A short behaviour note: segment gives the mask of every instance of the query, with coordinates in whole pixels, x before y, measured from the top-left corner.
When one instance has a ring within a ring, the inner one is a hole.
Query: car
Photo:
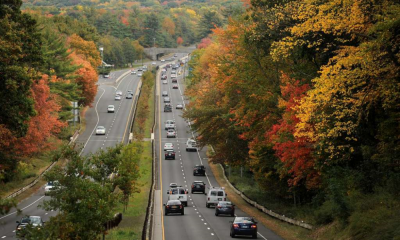
[[[156,65],[157,63],[156,62],[152,62],[152,65]]]
[[[174,147],[172,143],[165,143],[164,146],[164,151],[166,151],[172,149],[172,151]]]
[[[194,139],[190,138],[189,137],[186,143],[186,151],[198,151],[197,144],[197,143]]]
[[[167,132],[167,138],[176,138],[176,131],[173,129],[169,129]]]
[[[121,100],[121,96],[120,95],[116,95],[115,98],[116,102],[117,101]]]
[[[171,74],[176,74],[176,70],[171,70]]]
[[[147,70],[147,68],[143,68],[143,72],[146,72]]]
[[[206,168],[202,165],[196,165],[193,170],[193,176],[199,175],[204,176],[206,175]]]
[[[163,80],[162,83],[164,84],[168,84],[168,81],[167,80]]]
[[[161,80],[167,80],[167,75],[162,75],[161,78]]]
[[[172,70],[176,70],[177,68],[175,64],[174,63],[171,67]]]
[[[171,74],[171,80],[173,78],[177,78],[177,75],[175,74]]]
[[[104,74],[103,77],[105,78],[109,78],[111,76],[108,74]]]
[[[138,73],[134,70],[131,70],[131,75],[136,75]]]
[[[176,84],[174,84],[172,88],[174,89],[178,89],[178,85]]]
[[[143,70],[147,70],[148,66],[147,65],[143,65],[142,68]]]
[[[167,91],[163,91],[162,94],[162,96],[168,96],[168,92]]]
[[[176,109],[183,109],[183,104],[182,103],[178,103],[176,106]]]
[[[142,68],[139,67],[137,71],[140,72],[144,71],[142,69]]]
[[[116,93],[116,95],[122,96],[123,94],[121,90],[117,90]]]
[[[176,78],[172,78],[171,77],[172,83],[177,83],[177,78],[175,77]]]
[[[172,106],[170,105],[165,105],[164,108],[164,112],[172,112]]]
[[[178,187],[169,189],[167,192],[168,196],[168,200],[180,200],[185,207],[188,206],[187,202],[187,198],[188,190],[183,188],[184,187],[179,186]]]
[[[133,96],[133,90],[129,90],[128,89],[127,94],[132,94]]]
[[[133,95],[128,93],[126,96],[126,99],[132,99],[133,97]]]
[[[234,205],[229,201],[219,201],[215,209],[215,216],[219,216],[221,214],[226,214],[231,216],[232,217],[236,216],[235,215],[235,205]]]
[[[96,135],[105,135],[106,133],[106,128],[103,126],[98,126],[96,129]]]
[[[170,183],[169,187],[170,185],[170,188],[174,188],[178,187],[177,183]]]
[[[46,196],[51,194],[51,191],[55,190],[58,187],[59,183],[58,181],[50,181],[46,183],[44,187],[45,193]]]
[[[175,67],[177,70],[180,66],[180,64],[176,64]]]
[[[175,160],[175,151],[170,149],[169,149],[165,151],[165,160],[171,159],[169,160]]]
[[[164,103],[170,103],[170,98],[168,97],[164,97],[164,101],[163,99]]]
[[[16,228],[16,235],[20,237],[24,236],[26,234],[26,230],[25,229],[29,226],[34,227],[32,228],[37,228],[40,230],[41,227],[43,227],[45,222],[44,222],[40,216],[24,216],[26,217],[22,217],[20,221],[16,221],[17,225],[18,224]]]
[[[115,109],[114,105],[108,105],[107,111],[109,112],[107,113],[114,113]]]
[[[136,74],[138,75],[136,76],[141,77],[142,75],[142,73],[140,72]]]
[[[167,215],[171,213],[181,213],[179,214],[184,215],[184,205],[181,201],[177,200],[170,200],[165,204],[164,205],[164,214]]]
[[[209,189],[206,200],[206,207],[209,208],[210,206],[217,205],[219,201],[227,201],[227,195],[224,187],[213,187]]]
[[[206,184],[202,181],[194,181],[191,186],[191,193],[193,194],[195,192],[203,192],[201,193],[205,194]]]
[[[165,62],[165,59],[161,59],[161,62]]]
[[[257,238],[257,223],[253,218],[249,217],[235,217],[233,221],[230,221],[231,226],[230,227],[230,236],[233,238],[237,236],[238,235],[251,235],[253,239],[254,238]]]
[[[177,57],[179,55],[175,54],[174,53],[174,57]]]
[[[165,130],[171,129],[175,129],[175,121],[173,120],[167,120],[165,123]]]

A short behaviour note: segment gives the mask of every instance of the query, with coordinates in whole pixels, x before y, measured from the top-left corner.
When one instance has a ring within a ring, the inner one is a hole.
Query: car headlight
[[[22,228],[20,227],[18,227],[17,230],[22,230]]]

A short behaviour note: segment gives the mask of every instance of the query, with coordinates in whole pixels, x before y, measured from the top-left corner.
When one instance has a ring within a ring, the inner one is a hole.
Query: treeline
[[[20,11],[21,1],[14,1],[0,4],[0,101],[2,105],[0,118],[0,182],[4,184],[18,177],[24,166],[29,165],[29,161],[21,165],[22,160],[42,153],[57,146],[61,140],[69,139],[70,133],[67,122],[72,118],[72,102],[77,102],[81,106],[91,106],[97,91],[96,83],[98,78],[97,68],[101,63],[100,54],[94,42],[96,34],[96,30],[87,24],[76,22],[65,27],[60,19],[27,14]]]
[[[398,2],[389,0],[371,1],[367,0],[329,1],[302,0],[298,1],[270,1],[252,0],[249,10],[239,18],[230,21],[226,28],[215,29],[212,42],[202,42],[202,48],[192,53],[190,82],[186,94],[193,99],[183,116],[192,120],[202,146],[211,144],[216,152],[213,161],[236,166],[245,166],[251,170],[255,179],[267,197],[283,203],[291,203],[312,208],[313,224],[340,223],[335,231],[341,231],[345,239],[394,239],[399,236],[400,188],[400,125],[400,6]]]

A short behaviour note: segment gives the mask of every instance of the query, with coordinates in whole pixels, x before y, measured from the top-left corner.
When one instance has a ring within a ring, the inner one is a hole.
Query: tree
[[[222,19],[218,12],[217,12],[213,10],[205,10],[201,17],[199,22],[198,25],[198,39],[201,39],[206,37],[213,32],[211,30],[222,26]]]
[[[97,69],[101,64],[101,58],[100,53],[95,44],[93,41],[87,41],[75,34],[73,34],[68,38],[68,42],[77,55],[82,55],[84,59],[90,63],[93,69]]]
[[[182,45],[183,41],[184,42],[182,38],[183,37],[178,37],[176,42],[177,42],[178,45]]]

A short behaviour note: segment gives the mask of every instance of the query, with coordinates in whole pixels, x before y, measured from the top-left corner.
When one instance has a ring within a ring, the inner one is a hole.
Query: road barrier
[[[255,207],[259,210],[271,216],[279,219],[285,222],[305,228],[311,230],[313,229],[313,226],[302,221],[295,220],[287,217],[283,215],[281,215],[270,210],[247,197],[244,193],[239,190],[233,185],[230,182],[226,176],[225,170],[223,166],[219,164],[223,172],[223,176],[225,180],[235,193],[239,195],[248,203]]]

